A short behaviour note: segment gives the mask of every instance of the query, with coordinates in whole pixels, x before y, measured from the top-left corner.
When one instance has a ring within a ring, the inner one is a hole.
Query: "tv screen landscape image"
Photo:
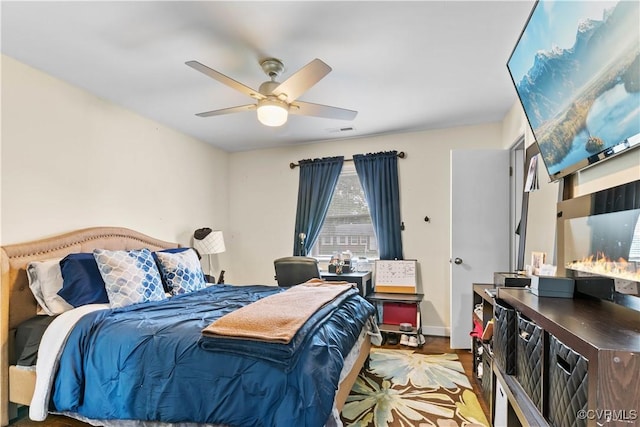
[[[538,0],[506,65],[536,140],[550,179],[554,181],[606,159],[636,147],[640,147],[640,2],[635,0],[628,1],[562,1]]]

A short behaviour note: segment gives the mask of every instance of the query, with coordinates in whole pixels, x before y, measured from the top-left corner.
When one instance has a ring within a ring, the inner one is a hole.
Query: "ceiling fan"
[[[195,114],[200,117],[208,117],[253,110],[257,110],[258,120],[263,124],[269,126],[280,126],[287,122],[288,114],[293,114],[345,120],[352,120],[358,115],[356,111],[296,100],[304,93],[329,73],[331,69],[328,65],[319,59],[315,59],[299,70],[280,84],[276,79],[284,69],[283,61],[273,58],[267,58],[260,62],[261,69],[272,79],[262,83],[257,91],[231,78],[196,61],[187,61],[187,65],[218,81],[255,99],[257,103],[244,105],[211,111]]]

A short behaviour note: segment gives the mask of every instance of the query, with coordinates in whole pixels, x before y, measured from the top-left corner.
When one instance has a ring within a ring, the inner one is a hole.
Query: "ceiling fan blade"
[[[208,117],[228,114],[248,111],[256,109],[256,104],[249,104],[245,105],[216,110],[205,112],[195,114],[200,117]]]
[[[333,119],[348,120],[352,120],[356,117],[358,113],[357,111],[323,105],[319,104],[297,101],[291,104],[289,111],[290,114],[313,116]]]
[[[251,97],[260,100],[266,97],[257,91],[231,78],[196,61],[187,61],[185,64],[220,82]]]
[[[282,83],[275,88],[272,93],[278,96],[282,95],[286,95],[287,102],[292,102],[323,78],[332,70],[331,67],[319,59],[315,59],[299,70]]]

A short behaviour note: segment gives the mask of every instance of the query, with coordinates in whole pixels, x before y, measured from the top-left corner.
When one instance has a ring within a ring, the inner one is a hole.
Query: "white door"
[[[451,329],[450,344],[452,349],[472,347],[469,333],[472,329],[473,292],[472,287],[473,283],[493,283],[493,272],[508,271],[509,265],[510,227],[509,214],[509,150],[451,150],[451,245],[450,325]]]

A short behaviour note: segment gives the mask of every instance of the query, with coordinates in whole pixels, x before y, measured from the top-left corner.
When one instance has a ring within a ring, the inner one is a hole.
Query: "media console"
[[[640,313],[627,307],[590,297],[558,298],[534,296],[528,289],[498,288],[494,299],[484,297],[486,285],[474,285],[475,300],[494,310],[494,332],[491,365],[491,386],[490,407],[496,412],[496,390],[507,393],[508,413],[500,420],[506,420],[507,426],[629,426],[640,425]],[[521,351],[520,357],[511,357],[516,350]],[[496,334],[503,334],[497,341]],[[511,316],[509,323],[504,320]]]

